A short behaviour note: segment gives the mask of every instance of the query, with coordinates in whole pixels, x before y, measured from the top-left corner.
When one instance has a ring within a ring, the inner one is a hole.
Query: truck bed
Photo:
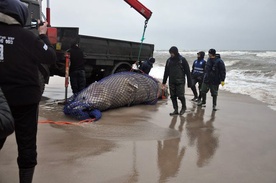
[[[68,50],[73,42],[79,41],[79,46],[84,51],[85,59],[90,60],[109,60],[132,61],[137,61],[138,56],[139,52],[140,43],[138,42],[127,41],[115,39],[98,37],[92,36],[82,35],[78,35],[79,29],[77,28],[60,27],[56,27],[58,34],[58,44],[61,44],[61,50],[56,50],[63,53]],[[153,56],[154,46],[155,45],[143,43],[140,58],[141,61]]]
[[[56,47],[56,52],[58,59],[55,69],[51,69],[51,75],[55,75],[64,76],[65,72],[65,63],[65,52],[70,48],[72,44],[78,42],[79,46],[82,50],[84,54],[84,58],[86,61],[85,65],[86,77],[88,84],[114,73],[131,70],[132,65],[138,60],[138,56],[141,43],[137,42],[114,39],[83,35],[79,35],[79,29],[70,27],[57,27],[57,42],[54,46]],[[140,56],[140,61],[145,60],[153,56],[154,48],[154,44],[147,44],[143,43]]]

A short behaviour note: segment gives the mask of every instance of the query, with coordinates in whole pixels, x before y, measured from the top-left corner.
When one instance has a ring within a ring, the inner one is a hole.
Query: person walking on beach
[[[0,4],[0,85],[8,103],[14,119],[15,129],[15,135],[18,148],[18,156],[17,161],[19,169],[19,180],[23,183],[31,183],[32,181],[34,170],[37,163],[37,144],[36,146],[38,116],[39,102],[41,98],[41,91],[38,76],[38,68],[40,63],[49,64],[54,64],[56,60],[56,56],[55,51],[46,35],[47,31],[47,22],[43,23],[43,25],[38,27],[39,36],[28,30],[22,27],[26,24],[28,16],[28,9],[25,4],[18,0],[2,0]],[[0,147],[2,147],[5,142],[6,138],[0,140]]]
[[[180,111],[180,115],[184,115],[186,108],[186,100],[184,95],[185,93],[185,76],[187,76],[188,87],[190,88],[192,83],[191,79],[190,68],[187,61],[184,57],[179,54],[178,49],[178,48],[174,46],[169,49],[169,52],[171,56],[168,60],[167,60],[164,72],[163,80],[162,84],[164,89],[166,86],[167,79],[169,76],[169,86],[171,98],[174,110],[170,115],[178,115],[178,105],[177,98],[181,101],[182,105],[182,107]]]
[[[216,111],[217,100],[219,85],[221,84],[223,87],[226,75],[226,70],[225,65],[223,61],[220,57],[216,56],[216,50],[214,49],[210,49],[208,53],[209,57],[206,64],[204,77],[201,89],[202,101],[199,101],[198,106],[206,107],[206,96],[208,91],[210,90],[212,98],[213,98],[213,110]]]
[[[79,47],[79,45],[78,43],[74,43],[71,45],[71,49],[68,51],[70,54],[70,68],[69,72],[71,88],[72,88],[73,94],[77,94],[78,93],[86,87],[86,84],[85,67],[84,68],[85,63],[84,56],[82,51]]]
[[[201,100],[201,94],[200,89],[203,81],[204,71],[206,63],[205,59],[204,61],[205,52],[201,51],[197,53],[197,60],[196,60],[193,62],[191,74],[192,78],[192,85],[191,89],[193,92],[194,96],[195,97],[191,100],[197,102]],[[198,82],[198,91],[197,93],[196,85]],[[199,91],[199,96],[198,94]]]

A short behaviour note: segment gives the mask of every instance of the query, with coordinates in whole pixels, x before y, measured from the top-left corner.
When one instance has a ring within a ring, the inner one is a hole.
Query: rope
[[[37,123],[44,124],[49,124],[64,125],[74,125],[78,126],[85,123],[90,123],[95,122],[95,118],[91,119],[88,119],[77,122],[60,121],[54,121],[50,120],[40,121]]]
[[[137,72],[139,73],[140,72],[142,74],[146,74],[145,72],[138,68],[139,69],[135,69],[131,68],[130,71],[131,72],[139,71]],[[148,75],[149,74],[147,74],[147,75]]]
[[[145,36],[144,38],[147,26],[148,20],[145,20],[145,23],[143,33],[141,40],[140,46],[139,49],[138,57],[137,61],[141,60],[140,59],[141,51],[143,42],[145,38]]]

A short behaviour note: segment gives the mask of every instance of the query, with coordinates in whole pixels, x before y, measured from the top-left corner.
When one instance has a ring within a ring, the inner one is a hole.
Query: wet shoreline
[[[218,111],[212,113],[211,98],[208,93],[207,108],[200,108],[190,101],[192,97],[190,90],[186,88],[187,110],[183,116],[172,117],[167,114],[172,110],[171,100],[160,101],[155,105],[140,105],[115,109],[103,112],[103,117],[98,121],[90,124],[72,125],[38,124],[38,163],[34,177],[34,182],[44,183],[49,182],[70,183],[78,182],[82,183],[91,182],[103,183],[112,182],[116,183],[127,182],[163,182],[187,182],[226,183],[230,182],[251,183],[263,182],[267,183],[276,182],[276,169],[275,164],[276,160],[275,123],[276,113],[264,104],[247,96],[220,91],[218,99]],[[18,173],[16,161],[17,152],[14,134],[9,137],[3,149],[0,153],[0,182],[18,182]],[[52,94],[40,103],[40,120],[48,120],[78,122],[66,116],[62,112],[62,105],[56,104],[58,98],[56,92],[47,90]],[[62,100],[62,86],[57,91]]]

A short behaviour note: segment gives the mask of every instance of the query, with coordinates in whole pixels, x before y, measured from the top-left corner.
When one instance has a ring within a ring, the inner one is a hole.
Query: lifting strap
[[[137,61],[139,62],[140,60],[140,58],[142,47],[143,42],[145,38],[145,36],[144,38],[147,26],[148,20],[146,19],[145,21],[144,28],[142,36],[140,45],[139,50]]]

